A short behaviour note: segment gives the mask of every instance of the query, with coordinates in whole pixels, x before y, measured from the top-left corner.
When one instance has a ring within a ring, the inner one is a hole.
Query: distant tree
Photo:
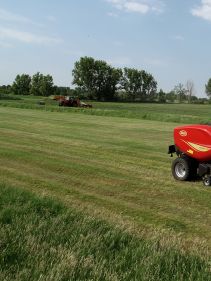
[[[205,91],[208,97],[211,98],[211,78],[210,78],[205,86]]]
[[[178,101],[181,102],[186,99],[186,90],[183,84],[181,83],[179,83],[179,84],[175,86],[174,90],[178,98]]]
[[[168,102],[172,102],[172,103],[176,101],[177,97],[177,95],[173,89],[171,92],[170,90],[170,92],[166,94],[166,99]]]
[[[194,95],[191,97],[191,102],[197,103],[198,99],[198,97]]]
[[[3,85],[1,86],[0,87],[0,94],[11,94],[12,93],[12,89],[11,85]]]
[[[84,91],[79,87],[74,88],[76,89],[72,89],[72,96],[79,97],[77,98],[84,99],[90,99],[90,96],[88,92]]]
[[[162,103],[166,103],[166,96],[165,92],[161,89],[160,90],[158,93],[158,102]]]
[[[151,74],[146,72],[147,71],[142,70],[143,82],[143,92],[146,97],[147,100],[154,100],[155,96],[156,98],[157,87],[157,83],[153,76]]]
[[[71,87],[58,86],[54,86],[54,93],[55,95],[70,96],[74,96],[75,94],[75,90],[70,88]]]
[[[143,70],[139,70],[131,68],[124,68],[122,82],[122,88],[127,92],[129,99],[133,101],[136,100],[143,101],[147,99],[153,99],[155,94],[157,90],[157,83],[152,75]]]
[[[195,96],[193,96],[192,99],[192,103],[197,104],[206,104],[211,103],[209,102],[211,101],[206,98],[199,98]]]
[[[29,95],[30,91],[31,83],[31,77],[27,74],[21,74],[16,76],[15,80],[12,85],[12,92],[16,95]]]
[[[90,94],[90,96],[92,92],[94,92],[95,79],[94,75],[95,69],[95,62],[94,58],[90,57],[83,57],[78,61],[76,62],[74,68],[72,72],[73,76],[73,84],[77,85],[78,88],[83,91]]]
[[[120,88],[117,92],[116,95],[116,100],[119,101],[128,101],[128,95],[125,90]]]
[[[121,82],[123,90],[124,89],[128,96],[129,100],[135,101],[135,99],[139,96],[140,99],[143,100],[143,96],[142,98],[143,92],[143,81],[142,72],[136,69],[130,68],[124,68],[123,73],[122,82]]]
[[[31,83],[30,93],[31,95],[40,96],[49,96],[53,94],[54,94],[54,87],[53,80],[52,76],[48,75],[46,75],[46,76],[38,72],[37,73],[33,75]]]
[[[104,100],[111,100],[115,99],[115,96],[116,92],[120,87],[120,83],[122,75],[122,71],[121,69],[112,67],[108,65],[107,67],[105,79],[103,83],[102,82],[104,96]]]
[[[73,71],[73,84],[77,85],[78,90],[84,91],[89,96],[87,97],[93,98],[99,100],[113,100],[121,78],[122,73],[120,69],[113,68],[104,61],[100,60],[96,60],[91,57],[83,57],[78,61],[76,62]]]
[[[189,103],[191,103],[192,98],[194,94],[195,89],[194,88],[194,82],[190,80],[189,79],[186,83],[186,93],[188,100]]]

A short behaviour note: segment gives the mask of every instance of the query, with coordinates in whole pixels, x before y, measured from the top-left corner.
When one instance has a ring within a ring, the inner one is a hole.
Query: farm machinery
[[[176,153],[177,157],[172,163],[172,173],[173,177],[177,180],[183,181],[190,180],[194,178],[198,177],[202,178],[204,186],[211,186],[211,125],[188,125],[174,128],[174,145],[170,145],[168,153],[173,157],[173,153]]]
[[[72,107],[77,107],[88,108],[92,108],[92,105],[90,104],[85,103],[79,100],[81,99],[73,97],[65,96],[54,96],[53,99],[59,102],[59,106]]]

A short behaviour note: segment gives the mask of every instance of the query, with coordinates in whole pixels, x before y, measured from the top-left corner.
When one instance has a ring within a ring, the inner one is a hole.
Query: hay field
[[[48,259],[43,253],[43,260],[39,255],[38,269],[32,269],[32,262],[27,260],[27,247],[24,251],[25,259],[21,266],[10,266],[0,253],[1,267],[0,273],[6,280],[26,280],[32,274],[32,280],[141,280],[140,275],[145,280],[209,280],[210,276],[209,266],[211,242],[211,190],[203,187],[201,181],[180,183],[173,180],[170,169],[172,159],[167,155],[167,146],[172,143],[172,132],[177,123],[165,122],[168,116],[163,113],[163,121],[145,120],[138,118],[132,118],[108,116],[100,116],[68,110],[67,112],[52,112],[47,110],[22,109],[8,106],[0,108],[0,191],[5,195],[5,188],[11,194],[21,191],[19,200],[14,201],[14,194],[1,200],[0,209],[3,213],[1,223],[1,236],[5,237],[2,233],[12,226],[14,235],[20,231],[18,220],[11,220],[10,210],[5,220],[4,210],[14,205],[14,210],[20,208],[20,217],[29,218],[24,221],[25,237],[30,240],[31,232],[27,232],[27,220],[30,228],[40,229],[34,214],[34,207],[30,205],[33,200],[38,200],[40,205],[46,205],[44,197],[51,198],[53,204],[60,204],[67,214],[72,213],[86,221],[86,237],[90,224],[90,235],[96,235],[99,244],[92,238],[94,250],[84,253],[83,248],[91,242],[78,240],[78,249],[72,248],[73,257],[77,254],[82,260],[91,255],[89,274],[85,271],[81,273],[76,273],[76,267],[69,268],[68,265],[62,265],[68,273],[64,276],[55,270],[57,279],[53,279],[49,272],[54,263],[49,261],[47,268],[42,270],[41,263],[48,263]],[[98,253],[99,245],[111,245],[113,240],[105,231],[114,231],[114,237],[119,235],[135,242],[127,247],[127,243],[113,248],[104,256],[105,249]],[[59,255],[60,246],[64,251],[69,247],[66,235],[57,245],[47,239],[46,243]],[[128,260],[121,268],[121,265],[127,252],[129,257],[136,255],[132,266]],[[52,222],[52,236],[59,231],[58,220]],[[140,256],[140,248],[147,244],[147,249],[144,256]],[[76,225],[72,230],[78,238],[80,226]],[[103,261],[105,266],[102,277],[98,270]],[[107,229],[96,233],[99,224]],[[33,196],[31,200],[22,200],[21,196]],[[38,250],[41,242],[34,238]],[[153,109],[156,115],[156,105],[150,105]],[[51,221],[51,210],[47,217]],[[108,263],[111,258],[113,267]],[[6,244],[2,243],[0,247],[4,248]],[[169,109],[168,114],[174,113]],[[19,276],[28,276],[23,279]],[[41,274],[41,279],[36,279]],[[93,225],[89,220],[97,224]],[[41,233],[37,236],[42,237]]]

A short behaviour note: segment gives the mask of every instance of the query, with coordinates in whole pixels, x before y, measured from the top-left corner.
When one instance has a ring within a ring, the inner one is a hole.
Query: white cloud
[[[106,0],[107,2],[112,4],[112,6],[119,10],[127,12],[145,14],[151,12],[159,13],[163,12],[164,7],[164,3],[162,1],[156,0]]]
[[[150,8],[148,5],[136,2],[127,2],[124,4],[124,8],[129,12],[136,12],[144,14],[148,12]]]
[[[62,41],[61,39],[52,37],[35,35],[35,34],[29,32],[21,31],[15,29],[9,28],[0,27],[0,39],[4,39],[2,40],[9,39],[19,41],[25,43],[45,44],[54,44],[61,43]]]
[[[25,17],[18,15],[12,13],[3,9],[0,9],[0,19],[6,21],[10,21],[21,22],[26,23],[30,20]]]
[[[116,8],[121,10],[123,7],[123,2],[125,1],[119,0],[105,0],[110,3]]]
[[[192,9],[191,12],[193,16],[196,16],[202,18],[206,20],[211,21],[211,0],[201,0],[201,5]]]
[[[31,24],[41,26],[43,26],[39,24],[34,22],[30,19],[26,17],[16,14],[13,13],[3,9],[0,9],[0,20],[10,22],[23,23],[27,24]]]
[[[18,41],[23,43],[34,44],[55,44],[60,43],[63,41],[59,38],[57,38],[49,36],[45,36],[33,33],[29,31],[28,32],[20,30],[21,23],[25,25],[23,26],[27,26],[31,24],[35,26],[43,27],[43,25],[32,21],[31,19],[24,16],[20,15],[14,13],[0,8],[0,23],[4,22],[4,24],[10,23],[10,27],[6,27],[1,24],[0,27],[0,45],[1,47],[5,47],[12,46],[10,41]],[[46,19],[51,22],[56,20],[54,16],[50,16],[46,17]],[[15,27],[11,26],[15,25]]]

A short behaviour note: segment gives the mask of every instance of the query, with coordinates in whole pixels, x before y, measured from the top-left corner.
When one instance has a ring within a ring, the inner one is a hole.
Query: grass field
[[[35,243],[34,255],[35,261],[29,260],[28,254],[23,254],[24,258],[20,266],[18,257],[15,265],[5,260],[1,250],[0,257],[1,268],[0,273],[6,280],[211,280],[210,270],[211,228],[211,189],[203,187],[201,182],[177,182],[173,180],[170,171],[171,159],[167,154],[167,146],[172,143],[172,131],[176,124],[186,120],[209,122],[209,105],[181,105],[117,104],[112,103],[95,105],[95,111],[84,110],[58,109],[65,112],[57,112],[57,106],[52,104],[41,110],[19,108],[27,106],[19,101],[2,101],[0,109],[0,177],[2,198],[0,204],[1,211],[12,208],[5,221],[3,212],[1,236],[11,229],[11,242],[18,232],[24,233],[27,241],[22,253],[28,253],[28,244],[34,228],[38,235],[32,239]],[[43,216],[40,226],[34,210],[34,200],[45,209],[47,199],[39,198],[45,196],[53,198],[49,206],[59,204],[59,210],[56,217],[49,210],[47,220]],[[91,252],[91,266],[79,272],[75,268],[61,263],[56,267],[56,260],[62,261],[62,252],[71,259],[69,246],[74,259],[73,264],[84,261]],[[71,214],[82,222],[71,227],[71,221],[61,227],[64,233],[63,239],[59,227],[64,215],[68,217]],[[109,248],[118,236],[125,242],[116,248]],[[52,227],[49,241],[43,233],[42,226],[48,230],[46,224]],[[52,251],[42,255],[40,251],[43,242]],[[77,241],[75,247],[71,246],[76,240],[67,241],[72,232]],[[35,100],[28,99],[28,107],[34,108]],[[17,236],[17,244],[21,247],[22,236]],[[40,264],[41,270],[32,267],[35,262]],[[83,240],[83,231],[85,231],[90,240]],[[15,220],[10,220],[11,213],[16,213]],[[53,265],[56,278],[50,275]],[[7,245],[0,242],[0,248],[4,249]],[[144,112],[149,112],[148,118],[143,116]],[[67,275],[62,275],[63,268]],[[42,279],[37,279],[40,273]],[[29,279],[30,273],[34,278]],[[60,240],[55,244],[59,236]],[[173,118],[174,124],[169,116]]]
[[[73,112],[81,114],[81,113],[90,115],[99,116],[120,117],[149,120],[158,121],[170,122],[183,123],[210,123],[211,119],[210,104],[203,105],[193,104],[195,105],[181,104],[145,104],[135,103],[97,102],[91,102],[93,109],[68,108],[60,107],[58,106],[58,102],[52,100],[48,98],[28,96],[11,96],[0,98],[0,106],[9,107],[21,108],[36,109],[47,111],[62,112]],[[39,100],[46,101],[44,106],[38,104]]]
[[[60,203],[44,198],[39,198],[21,190],[0,185],[0,236],[1,240],[0,247],[0,280],[17,280],[21,281],[36,280],[54,281],[59,280],[137,280],[209,280],[210,275],[208,262],[196,256],[182,253],[174,248],[164,248],[157,242],[153,242],[138,238],[110,225],[104,221],[91,217],[86,216],[72,208],[66,208]]]

